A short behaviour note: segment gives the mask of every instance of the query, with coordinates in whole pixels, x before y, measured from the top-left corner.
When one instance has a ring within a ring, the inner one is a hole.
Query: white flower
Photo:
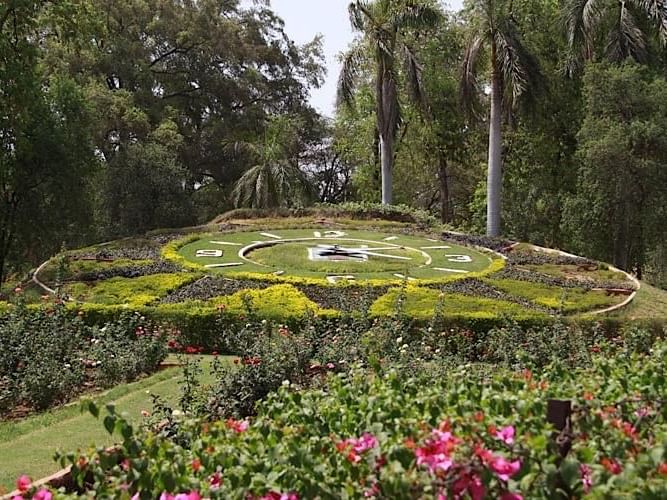
[[[397,345],[398,344],[401,344],[403,340],[402,337],[398,337],[396,340]]]
[[[409,344],[403,344],[402,348],[403,350],[407,350],[409,346],[407,345]]]
[[[179,416],[183,415],[183,412],[177,409],[176,409],[172,411],[172,415],[175,416]]]

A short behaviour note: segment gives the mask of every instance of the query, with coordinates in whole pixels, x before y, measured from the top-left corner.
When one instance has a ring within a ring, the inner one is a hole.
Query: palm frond
[[[646,42],[642,31],[637,24],[632,14],[624,3],[620,3],[617,20],[612,27],[608,36],[608,43],[605,51],[607,56],[611,61],[620,62],[631,56],[636,62],[645,62],[647,55],[647,51]]]
[[[645,13],[647,17],[657,24],[661,40],[663,45],[667,45],[667,0],[629,0]]]
[[[361,45],[357,45],[349,50],[343,57],[342,66],[337,85],[337,97],[336,102],[337,106],[346,105],[351,106],[354,100],[354,90],[356,81],[359,74],[361,64],[365,54]]]
[[[367,24],[369,20],[368,12],[368,6],[365,1],[359,0],[355,0],[349,4],[348,9],[349,16],[351,25],[353,29],[360,32],[364,32],[366,28]]]
[[[495,39],[497,50],[497,63],[501,69],[505,87],[504,91],[506,95],[511,95],[511,102],[506,103],[515,108],[522,98],[532,98],[536,90],[542,87],[544,80],[538,60],[524,45],[514,23],[509,19],[502,22],[495,34]]]
[[[424,30],[435,28],[442,19],[442,13],[437,9],[430,6],[425,3],[417,2],[409,2],[392,14],[390,22],[397,31],[405,29]]]
[[[603,0],[569,0],[564,4],[563,14],[563,18],[566,28],[569,51],[566,63],[568,73],[572,76],[581,66],[582,61],[590,58],[592,50],[593,37],[603,17],[605,4],[604,6]]]
[[[482,35],[476,34],[469,41],[465,49],[462,66],[460,84],[460,95],[461,101],[465,109],[474,114],[478,106],[478,99],[481,89],[477,77],[477,68],[484,41]]]
[[[422,78],[422,73],[423,69],[410,46],[406,44],[402,44],[403,51],[405,72],[407,81],[408,95],[412,102],[424,111],[426,107],[426,99],[423,91]]]

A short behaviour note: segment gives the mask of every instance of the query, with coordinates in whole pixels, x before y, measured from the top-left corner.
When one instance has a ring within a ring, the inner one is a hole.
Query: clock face
[[[202,266],[212,272],[233,275],[239,273],[259,273],[288,278],[293,277],[321,278],[330,283],[343,281],[386,280],[436,280],[485,270],[491,263],[491,257],[474,249],[449,242],[416,236],[355,230],[291,229],[265,231],[209,234],[182,247],[178,252],[189,261]]]

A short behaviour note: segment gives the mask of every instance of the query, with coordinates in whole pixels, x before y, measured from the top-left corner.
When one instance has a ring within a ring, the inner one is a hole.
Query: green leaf
[[[105,428],[110,435],[112,435],[115,427],[116,421],[116,417],[111,415],[108,415],[104,418],[103,423]]]
[[[580,463],[576,460],[565,460],[560,467],[560,473],[563,480],[569,487],[574,487],[579,481],[581,476],[580,471]]]

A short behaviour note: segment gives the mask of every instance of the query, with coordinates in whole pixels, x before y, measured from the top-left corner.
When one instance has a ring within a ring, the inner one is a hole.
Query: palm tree
[[[356,0],[349,4],[350,19],[353,29],[363,34],[363,43],[356,46],[345,55],[338,85],[338,103],[352,104],[355,83],[368,48],[372,51],[375,68],[376,123],[379,139],[382,185],[382,204],[392,204],[392,170],[394,158],[394,141],[401,122],[397,85],[398,75],[397,66],[399,56],[404,64],[411,99],[419,104],[423,102],[421,84],[421,68],[405,37],[408,31],[418,31],[435,26],[440,18],[440,13],[429,0]]]
[[[463,103],[474,112],[476,102],[480,95],[488,93],[490,102],[487,191],[487,235],[499,237],[501,228],[502,170],[502,132],[503,110],[508,113],[519,104],[522,99],[530,97],[541,84],[542,76],[538,61],[527,49],[524,45],[511,11],[511,3],[503,0],[475,0],[471,5],[472,23],[473,30],[464,53],[461,84],[461,95]],[[484,50],[488,51],[488,64],[490,71],[490,81],[480,82],[478,78],[479,63]]]
[[[596,45],[604,46],[603,55],[614,63],[630,58],[638,62],[645,62],[648,54],[648,45],[646,35],[637,21],[638,17],[644,17],[657,26],[662,44],[667,44],[667,5],[664,0],[567,0],[564,13],[570,52],[568,71],[572,74],[583,61],[592,59],[595,54]]]
[[[298,139],[294,121],[288,117],[276,117],[270,123],[265,133],[264,140],[260,143],[234,142],[225,146],[230,156],[242,156],[249,157],[252,165],[236,183],[232,193],[232,199],[236,207],[263,208],[273,208],[291,206],[305,202],[314,196],[314,187],[307,175],[299,167],[296,151]]]

